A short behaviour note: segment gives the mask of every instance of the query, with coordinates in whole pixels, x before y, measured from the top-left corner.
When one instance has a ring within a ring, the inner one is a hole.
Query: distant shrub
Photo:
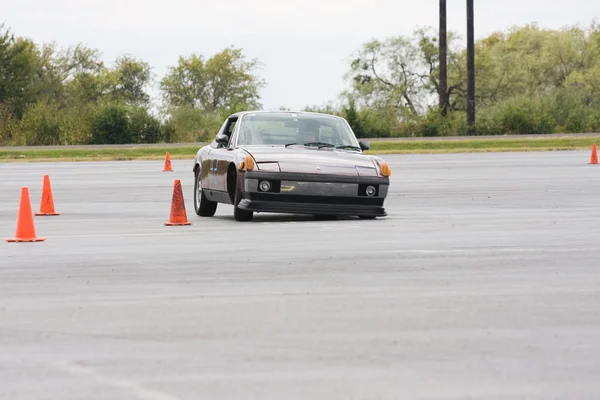
[[[91,124],[92,137],[91,144],[121,144],[136,143],[135,136],[131,128],[127,109],[124,105],[110,104],[101,107],[93,118]]]
[[[62,132],[62,114],[58,104],[44,100],[33,104],[28,108],[20,122],[20,127],[19,132],[15,140],[17,145],[29,145],[33,146],[40,145],[60,145],[64,144]]]

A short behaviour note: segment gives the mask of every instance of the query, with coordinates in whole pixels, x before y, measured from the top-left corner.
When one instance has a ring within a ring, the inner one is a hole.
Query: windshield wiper
[[[334,147],[334,145],[330,143],[322,142],[309,142],[305,143],[302,143],[305,146],[311,146],[316,145],[319,147],[317,148],[328,147]],[[295,142],[294,143],[290,143],[285,145],[285,147],[287,147],[293,145],[300,145],[301,143]]]
[[[350,145],[339,145],[334,147],[337,149],[351,149],[360,151],[361,149],[361,148],[356,146]]]
[[[328,147],[334,147],[334,145],[330,143],[322,142],[318,142],[312,142],[304,143],[305,146],[311,146],[315,145],[319,147],[317,148]]]

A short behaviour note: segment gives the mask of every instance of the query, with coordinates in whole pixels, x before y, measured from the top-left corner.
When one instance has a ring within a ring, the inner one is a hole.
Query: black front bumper
[[[252,200],[244,199],[239,203],[238,207],[245,210],[257,212],[287,213],[294,214],[332,215],[353,216],[368,216],[383,217],[388,215],[382,206],[363,206],[347,204],[336,205],[319,203],[297,203],[285,201],[272,201]]]
[[[389,184],[389,178],[350,176],[334,176],[322,174],[299,174],[253,171],[245,173],[244,180],[246,184],[242,192],[243,198],[237,207],[248,211],[282,213],[381,217],[388,216],[383,206]],[[255,185],[262,180],[270,180],[274,189],[270,192],[261,192]],[[367,185],[375,185],[378,189],[377,195],[372,197],[367,196],[363,193]]]

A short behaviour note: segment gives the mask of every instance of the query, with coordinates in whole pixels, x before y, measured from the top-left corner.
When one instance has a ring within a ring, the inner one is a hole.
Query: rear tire
[[[201,174],[199,169],[195,174],[194,197],[194,205],[195,211],[198,216],[206,217],[210,217],[214,216],[217,208],[218,203],[207,199],[202,189],[201,182]]]

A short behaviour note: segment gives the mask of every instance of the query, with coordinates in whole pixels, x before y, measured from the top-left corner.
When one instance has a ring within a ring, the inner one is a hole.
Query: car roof
[[[288,114],[293,113],[291,114],[309,115],[322,116],[343,119],[336,115],[324,113],[304,111],[286,110],[245,110],[247,111],[242,111],[231,114],[229,118],[234,117],[240,117],[244,115],[251,114],[275,113],[284,114]]]

